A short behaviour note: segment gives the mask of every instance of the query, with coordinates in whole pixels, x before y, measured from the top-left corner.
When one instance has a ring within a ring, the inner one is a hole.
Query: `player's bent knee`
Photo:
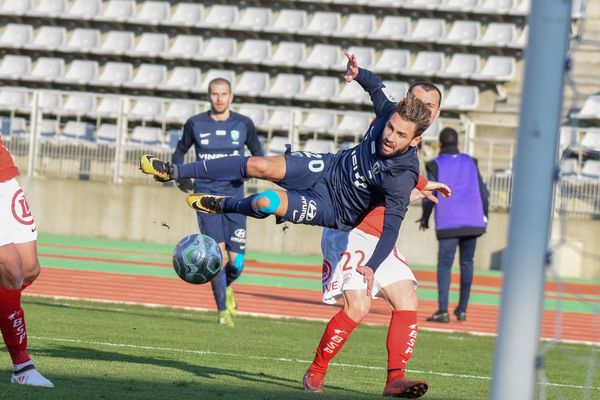
[[[22,268],[19,262],[19,265],[10,265],[4,264],[0,265],[0,285],[6,289],[12,290],[16,290],[21,289],[24,281],[24,276]]]
[[[254,201],[254,208],[258,211],[265,214],[272,214],[281,206],[281,201],[278,194],[273,190],[268,190],[257,195]]]
[[[36,259],[36,262],[29,266],[24,265],[23,270],[24,278],[24,282],[31,284],[39,277],[41,270],[41,268],[39,263]]]

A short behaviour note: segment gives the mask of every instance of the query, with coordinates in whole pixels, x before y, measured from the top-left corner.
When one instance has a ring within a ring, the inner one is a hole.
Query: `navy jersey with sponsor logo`
[[[193,144],[196,154],[196,160],[199,161],[231,156],[243,156],[246,146],[254,156],[262,156],[263,153],[254,124],[250,118],[235,112],[231,111],[228,119],[223,121],[215,121],[210,116],[210,112],[207,111],[194,116],[187,120],[182,129],[181,135],[172,158],[172,163],[182,163],[186,153]],[[239,180],[233,181],[219,181],[196,178],[195,183],[195,191],[199,192],[235,196],[243,196],[243,181]]]

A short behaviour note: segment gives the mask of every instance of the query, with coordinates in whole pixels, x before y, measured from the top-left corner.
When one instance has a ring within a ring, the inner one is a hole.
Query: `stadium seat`
[[[385,16],[383,19],[381,24],[375,33],[370,36],[379,38],[388,39],[402,39],[410,35],[411,22],[409,17],[393,16]]]
[[[480,4],[481,0],[447,0],[437,7],[442,10],[449,11],[472,12]]]
[[[0,109],[13,111],[20,112],[26,112],[30,110],[29,98],[26,88],[8,87],[2,87],[0,90]]]
[[[371,47],[364,47],[350,46],[347,50],[350,54],[354,54],[356,57],[359,65],[363,68],[367,69],[372,70],[375,63],[375,49]],[[340,58],[340,62],[335,69],[342,71],[346,71],[348,59],[344,56]]]
[[[267,27],[271,24],[272,11],[270,8],[254,7],[247,7],[237,23],[236,23],[231,27],[234,28],[239,29],[247,31],[258,31],[262,30]]]
[[[231,85],[234,86],[235,78],[235,73],[233,70],[217,69],[211,69],[206,72],[204,77],[200,86],[192,91],[195,92],[204,94],[208,94],[208,86],[211,81],[217,78],[221,78],[225,79],[230,82]]]
[[[61,93],[56,91],[41,91],[38,105],[43,112],[56,113],[60,109],[61,105]]]
[[[272,131],[273,130],[280,130],[289,131],[292,118],[292,111],[289,109],[282,109],[276,108],[273,112],[267,122],[261,125],[261,129]]]
[[[88,114],[90,117],[97,118],[106,118],[115,119],[118,117],[119,109],[119,104],[120,100],[119,96],[110,95],[100,97],[97,108]]]
[[[109,31],[106,35],[100,46],[94,50],[95,53],[120,55],[125,54],[130,52],[133,47],[134,43],[135,37],[133,32],[125,31]]]
[[[517,7],[512,10],[511,14],[516,15],[522,15],[524,16],[529,14],[531,5],[531,0],[521,0],[518,5]]]
[[[268,156],[281,155],[285,153],[286,149],[285,145],[291,143],[287,137],[275,136],[268,141],[266,148],[266,155]]]
[[[72,17],[76,17],[78,19],[90,19],[99,13],[101,5],[101,0],[75,0],[71,6],[68,11],[68,16]]]
[[[560,128],[559,147],[561,152],[570,147],[576,146],[578,141],[578,132],[577,128],[569,126],[561,126]]]
[[[323,111],[309,111],[306,116],[298,126],[298,131],[305,133],[324,133],[336,126],[336,116],[333,112]]]
[[[349,83],[341,83],[341,89],[339,95],[332,98],[331,101],[338,103],[370,104],[370,98],[367,92],[357,83],[354,81]]]
[[[94,131],[94,125],[90,123],[85,122],[67,121],[63,129],[61,138],[73,140],[92,140]]]
[[[66,28],[58,26],[41,26],[38,30],[36,35],[32,42],[28,43],[24,45],[25,48],[47,50],[55,50],[60,48],[64,46],[65,42],[66,34]]]
[[[427,9],[432,10],[438,8],[442,4],[442,0],[406,0],[402,6],[405,8],[423,10]]]
[[[265,30],[270,31],[279,32],[294,33],[302,30],[306,27],[307,15],[306,11],[302,10],[284,9],[280,10],[278,16],[270,27],[266,27]]]
[[[87,93],[79,93],[71,92],[67,97],[60,110],[58,110],[57,114],[64,115],[75,115],[79,116],[86,115],[91,112],[95,110],[96,106],[96,100],[95,96]]]
[[[309,84],[303,92],[295,96],[296,99],[307,101],[327,101],[338,95],[338,85],[339,83],[338,78],[334,77],[318,76],[313,76]]]
[[[117,140],[118,134],[118,128],[116,124],[102,123],[98,128],[96,132],[96,142],[104,144],[115,144]]]
[[[124,86],[134,88],[141,88],[152,89],[163,83],[167,74],[167,68],[163,65],[145,64],[141,64],[138,68],[132,80],[123,84]]]
[[[575,19],[582,18],[586,12],[587,6],[586,0],[573,0],[572,4],[572,8],[571,17]]]
[[[350,37],[363,38],[367,37],[374,33],[376,29],[376,20],[374,15],[362,14],[350,14],[347,19],[341,30],[335,33],[335,35],[346,38]]]
[[[439,137],[439,134],[444,127],[443,128],[443,124],[439,119],[435,119],[431,124],[425,132],[423,132],[422,136],[422,140],[425,141],[437,141]]]
[[[485,32],[482,37],[479,41],[475,43],[476,45],[492,47],[500,47],[509,45],[515,39],[516,33],[516,26],[512,23],[489,23]]]
[[[0,9],[0,14],[9,15],[16,15],[21,16],[27,13],[32,9],[33,5],[33,0],[22,0],[18,1],[12,0],[4,0]]]
[[[318,11],[313,14],[312,19],[306,28],[301,31],[306,34],[319,35],[330,35],[336,32],[340,29],[341,21],[341,17],[339,13],[335,12],[324,12]]]
[[[229,59],[234,62],[245,63],[258,63],[269,58],[271,54],[271,42],[267,40],[261,40],[249,39],[245,40],[241,48],[238,53],[234,56]]]
[[[316,153],[335,153],[336,151],[335,143],[331,140],[308,139],[303,146],[303,150],[306,151]]]
[[[128,55],[135,56],[141,56],[156,57],[160,55],[167,50],[168,37],[166,34],[156,33],[148,33],[146,32],[141,35],[137,43],[132,51],[128,52]]]
[[[187,59],[191,59],[202,52],[203,46],[203,42],[202,37],[198,36],[190,35],[182,35],[184,34],[176,36],[172,44],[167,51],[162,54],[162,58],[173,59],[178,58]]]
[[[479,72],[480,68],[480,59],[479,55],[473,54],[457,53],[453,54],[448,65],[444,71],[438,73],[439,76],[453,78],[455,77],[460,78],[470,78]]]
[[[442,109],[446,110],[465,111],[473,110],[477,108],[479,100],[479,90],[477,86],[455,85],[450,88],[447,96],[443,102]]]
[[[586,100],[580,112],[575,115],[577,119],[585,119],[600,120],[600,95],[590,95]]]
[[[515,5],[514,0],[484,0],[482,4],[479,5],[475,11],[479,12],[503,14],[507,13],[512,10]]]
[[[177,3],[174,11],[169,18],[161,22],[163,25],[178,26],[194,26],[198,24],[202,21],[204,14],[204,8],[203,4],[189,3]]]
[[[408,50],[400,49],[384,49],[381,54],[379,58],[374,66],[373,71],[380,73],[401,73],[405,71],[408,67],[409,63],[410,52]]]
[[[301,62],[299,66],[307,68],[318,68],[325,69],[338,66],[341,61],[342,55],[343,55],[341,47],[336,45],[316,44],[313,47],[312,51],[305,62]]]
[[[304,87],[304,75],[294,74],[281,73],[277,74],[273,83],[268,92],[261,94],[266,97],[270,97],[291,98],[296,95],[302,92]]]
[[[241,76],[239,82],[235,85],[234,90],[235,95],[242,95],[255,97],[260,95],[267,90],[269,82],[269,74],[265,72],[255,72],[245,71]]]
[[[238,7],[233,5],[226,5],[214,4],[206,16],[206,18],[200,23],[205,26],[216,27],[224,29],[230,28],[231,26],[235,25],[238,15]]]
[[[192,102],[176,101],[171,101],[167,107],[164,115],[163,120],[168,123],[179,123],[183,125],[187,119],[197,114],[197,110],[196,103]]]
[[[169,12],[170,10],[169,3],[165,1],[144,1],[135,16],[128,18],[128,22],[142,24],[148,24],[157,25],[164,21],[169,19]]]
[[[418,52],[414,61],[412,65],[408,68],[407,72],[413,75],[422,76],[432,76],[443,70],[444,66],[444,54],[441,52],[422,51]]]
[[[136,5],[135,0],[108,0],[106,6],[99,16],[98,14],[93,18],[97,20],[114,21],[123,22],[133,17],[136,9]]]
[[[385,81],[384,83],[386,87],[385,91],[388,96],[391,100],[396,102],[405,97],[409,87],[409,85],[407,82],[399,81]]]
[[[368,113],[350,112],[344,112],[338,125],[329,132],[337,136],[362,136],[367,130],[374,116]]]
[[[249,117],[253,121],[254,125],[258,128],[264,124],[267,120],[267,108],[263,106],[243,104],[238,107],[237,112],[243,115]]]
[[[200,69],[192,67],[175,67],[171,72],[169,77],[165,83],[157,86],[158,89],[164,90],[185,91],[189,91],[191,90],[200,84]]]
[[[91,81],[97,78],[98,74],[98,61],[82,60],[73,60],[70,64],[64,76],[65,77],[55,79],[56,82],[65,83],[73,83],[81,85],[87,84]]]
[[[27,122],[26,118],[18,117],[8,117],[0,117],[0,133],[6,139],[7,136],[18,135],[23,135],[28,133]]]
[[[478,41],[481,35],[481,25],[479,21],[471,21],[459,20],[454,22],[450,30],[446,36],[437,41],[441,43],[455,44],[470,45]]]
[[[161,138],[162,134],[162,129],[155,127],[150,127],[136,126],[133,130],[131,137],[129,141],[130,144],[148,146],[154,146],[162,144]]]
[[[37,81],[42,81],[49,82],[63,76],[65,64],[63,58],[40,57],[37,60],[31,72],[28,76],[23,75],[22,79],[26,80]]]
[[[273,54],[270,59],[266,60],[264,63],[268,65],[295,66],[300,62],[305,59],[306,47],[304,43],[296,42],[288,42],[284,41],[279,43],[277,48]]]
[[[572,177],[577,175],[578,173],[578,163],[577,159],[571,158],[567,159],[564,159],[560,160],[560,176],[563,177]]]
[[[88,82],[92,85],[105,86],[119,86],[127,82],[132,78],[133,72],[133,68],[132,64],[127,63],[113,62],[107,62],[104,67],[98,78]]]
[[[494,56],[489,56],[486,62],[480,73],[473,75],[473,79],[492,81],[510,81],[515,77],[516,69],[516,61],[514,57]]]
[[[202,54],[195,57],[195,59],[204,60],[217,61],[221,62],[225,61],[234,56],[236,49],[236,40],[229,38],[210,38],[206,43],[204,50]]]
[[[53,119],[42,119],[39,130],[41,135],[43,139],[54,139],[58,134],[58,121]]]
[[[66,0],[40,0],[37,5],[32,11],[28,12],[28,14],[40,16],[47,17],[55,18],[63,15],[66,11]]]
[[[596,129],[589,128],[585,133],[583,138],[580,143],[578,147],[585,150],[589,151],[598,152],[600,153],[600,130]]]
[[[62,49],[65,51],[88,52],[100,45],[100,31],[96,29],[87,29],[77,28],[72,31],[71,37],[67,43]]]
[[[6,25],[0,37],[0,46],[5,47],[19,48],[30,42],[33,36],[33,28],[31,25],[23,24],[13,24],[11,23]]]
[[[431,18],[422,18],[417,20],[417,22],[411,34],[404,39],[407,40],[417,42],[432,42],[444,37],[445,33],[445,22],[443,19]]]
[[[600,160],[588,159],[584,164],[581,172],[581,176],[588,179],[595,180],[600,180]]]
[[[31,58],[27,56],[9,55],[5,55],[0,64],[0,78],[3,79],[15,80],[19,79],[28,75],[31,69]]]
[[[510,43],[509,47],[520,49],[525,48],[528,41],[528,34],[529,26],[527,25],[525,26],[524,26],[521,33],[518,38],[517,38]]]
[[[141,97],[137,98],[133,106],[128,113],[128,119],[137,119],[146,121],[149,120],[154,120],[159,121],[163,114],[164,105],[162,100],[151,98],[145,98]]]

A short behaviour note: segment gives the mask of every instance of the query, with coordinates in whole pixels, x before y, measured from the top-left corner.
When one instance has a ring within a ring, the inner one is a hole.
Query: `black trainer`
[[[466,321],[467,317],[466,310],[460,309],[462,308],[457,307],[454,311],[454,315],[456,316],[457,320],[462,322]]]
[[[450,318],[448,312],[444,310],[438,310],[431,316],[426,319],[426,321],[431,322],[447,323],[450,322]]]

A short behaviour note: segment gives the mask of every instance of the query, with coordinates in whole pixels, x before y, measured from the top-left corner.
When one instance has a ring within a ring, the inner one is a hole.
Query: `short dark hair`
[[[434,84],[430,82],[426,81],[418,81],[413,83],[409,86],[409,88],[407,94],[412,94],[413,90],[417,87],[421,87],[422,88],[427,92],[432,91],[436,91],[438,95],[439,99],[438,104],[438,108],[441,104],[442,100],[442,94],[440,89]]]
[[[216,83],[217,84],[225,84],[228,86],[230,93],[232,90],[231,84],[227,79],[218,77],[218,78],[213,79],[209,82],[208,87],[208,93],[210,96],[212,85]]]
[[[458,145],[458,134],[456,130],[452,128],[447,127],[442,130],[439,135],[439,139],[441,146],[441,147],[456,146]]]
[[[420,136],[428,128],[430,124],[431,112],[426,104],[410,93],[409,95],[399,102],[396,106],[395,112],[399,114],[404,120],[412,122],[415,124],[415,133],[414,137]]]

